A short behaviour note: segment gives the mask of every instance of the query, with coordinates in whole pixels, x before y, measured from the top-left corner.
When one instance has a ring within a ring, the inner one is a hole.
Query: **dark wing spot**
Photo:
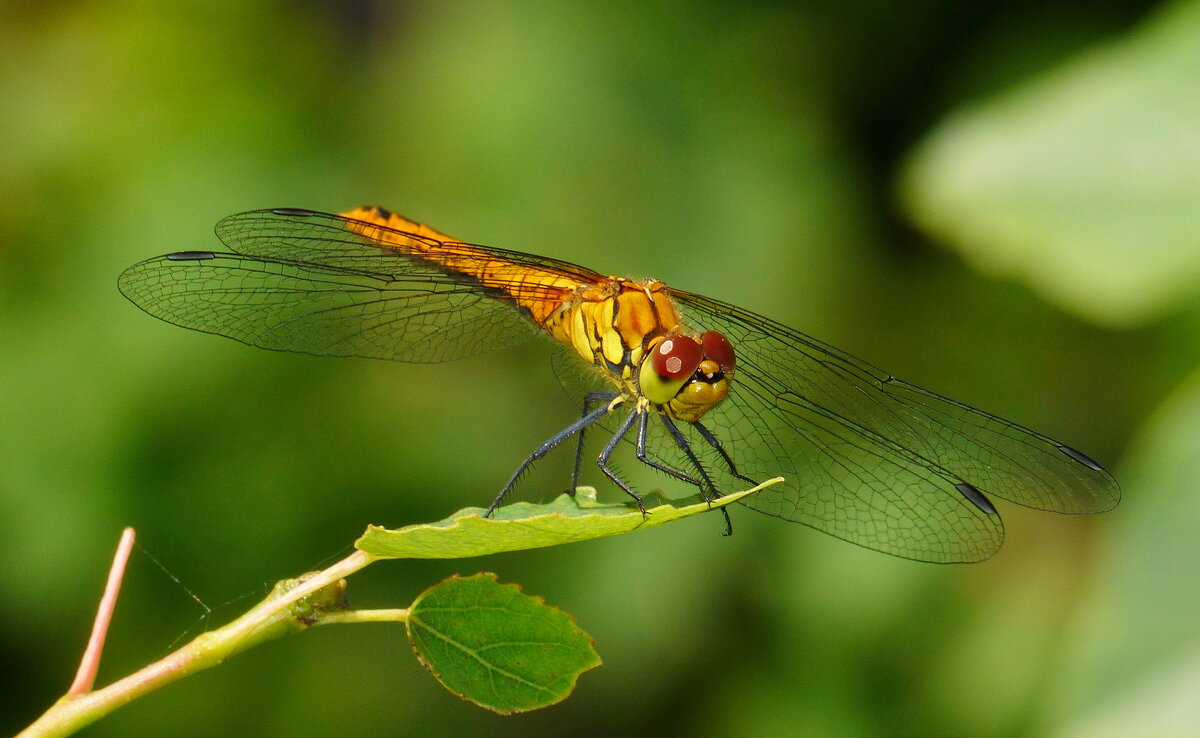
[[[283,216],[310,217],[317,214],[316,212],[308,209],[290,208],[274,208],[271,212],[276,215]]]
[[[1075,449],[1065,445],[1057,445],[1058,450],[1070,458],[1089,468],[1094,471],[1103,471],[1103,468],[1095,461],[1085,454]]]
[[[166,258],[171,261],[179,261],[206,260],[215,258],[215,253],[208,251],[184,251],[167,254]]]
[[[997,514],[996,509],[987,497],[979,490],[970,484],[963,482],[955,485],[963,496],[981,510],[988,514]]]

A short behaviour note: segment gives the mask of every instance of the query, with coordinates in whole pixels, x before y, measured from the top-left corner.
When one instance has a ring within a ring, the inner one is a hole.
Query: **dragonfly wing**
[[[759,480],[781,474],[787,480],[749,499],[748,505],[768,514],[802,523],[866,547],[914,559],[947,562],[988,558],[1002,544],[1003,527],[984,495],[990,495],[1035,508],[1068,513],[1102,512],[1116,506],[1121,493],[1112,477],[1086,456],[1035,432],[899,380],[839,350],[754,313],[692,293],[672,291],[687,320],[695,329],[722,331],[734,345],[738,363],[729,398],[704,416],[743,474]]]
[[[459,241],[375,206],[359,208],[342,215],[288,208],[249,211],[225,217],[215,227],[216,235],[233,251],[243,255],[337,267],[341,270],[404,275],[414,261],[449,271],[451,262],[461,275],[479,279],[484,272],[491,274],[491,284],[501,289],[521,286],[531,281],[537,286],[556,280],[569,285],[601,281],[604,277],[592,270],[554,258]]]
[[[551,354],[551,366],[566,397],[573,403],[581,403],[586,396],[596,393],[608,393],[621,392],[621,387],[595,367],[583,361],[572,345],[557,342]]]
[[[429,259],[378,245],[374,240],[348,229],[349,219],[320,213],[299,219],[267,210],[231,216],[218,223],[218,236],[237,253],[186,252],[153,258],[131,266],[119,277],[120,292],[146,312],[180,326],[230,337],[248,344],[269,349],[338,356],[358,356],[424,363],[447,361],[510,345],[540,333],[502,291],[482,289],[472,276],[447,270]],[[479,260],[494,259],[498,251],[480,252]],[[522,284],[525,294],[538,287]]]

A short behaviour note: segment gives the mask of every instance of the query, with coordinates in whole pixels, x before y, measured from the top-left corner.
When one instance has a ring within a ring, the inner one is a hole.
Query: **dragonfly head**
[[[735,369],[735,355],[732,345],[724,335],[715,331],[706,331],[698,339],[685,335],[668,335],[657,338],[652,342],[639,370],[639,384],[642,394],[653,403],[668,406],[671,416],[687,421],[694,421],[725,398],[729,390],[729,381]]]

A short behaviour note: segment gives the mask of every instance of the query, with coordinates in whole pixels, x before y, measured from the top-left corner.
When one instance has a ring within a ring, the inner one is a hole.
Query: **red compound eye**
[[[663,340],[654,350],[651,358],[653,371],[660,377],[670,380],[679,380],[689,378],[695,371],[704,357],[704,353],[699,343],[687,336],[675,336]]]
[[[723,373],[732,373],[735,368],[735,353],[731,343],[724,335],[716,331],[706,331],[701,337],[704,356],[718,363]]]

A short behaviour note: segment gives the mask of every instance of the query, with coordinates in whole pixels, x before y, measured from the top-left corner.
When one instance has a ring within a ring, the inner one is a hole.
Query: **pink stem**
[[[100,602],[89,640],[74,681],[66,694],[71,695],[82,695],[91,691],[95,681],[105,640],[119,593],[127,563],[134,543],[135,533],[134,528],[126,527],[122,533],[108,577],[104,593]]]

